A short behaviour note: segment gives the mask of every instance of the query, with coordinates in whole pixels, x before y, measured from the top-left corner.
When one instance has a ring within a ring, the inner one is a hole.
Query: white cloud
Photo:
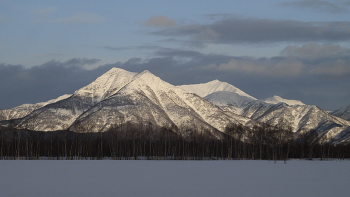
[[[82,13],[78,13],[69,17],[64,18],[56,20],[56,22],[66,24],[96,24],[103,23],[107,20],[105,17],[92,13],[84,12],[80,12]]]
[[[149,19],[145,21],[145,25],[149,26],[158,27],[171,27],[176,25],[176,21],[163,15],[159,15],[157,16],[153,16],[149,18]]]

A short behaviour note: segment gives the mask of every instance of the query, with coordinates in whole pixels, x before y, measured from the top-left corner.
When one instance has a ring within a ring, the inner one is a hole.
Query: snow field
[[[10,197],[14,196],[18,197],[25,196],[45,197],[50,196],[59,197],[63,196],[80,197],[97,196],[101,197],[108,196],[186,196],[264,196],[268,197],[279,196],[287,197],[292,196],[348,196],[350,192],[350,160],[340,161],[317,161],[291,160],[286,162],[280,161],[252,161],[248,160],[234,161],[150,161],[143,160],[135,161],[98,160],[94,161],[56,161],[42,160],[34,161],[12,160],[1,160],[0,165],[0,196]]]

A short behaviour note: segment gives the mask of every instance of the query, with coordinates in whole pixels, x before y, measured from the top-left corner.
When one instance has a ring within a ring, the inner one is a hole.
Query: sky
[[[10,108],[26,103],[36,103],[56,98],[64,94],[71,94],[76,90],[88,84],[111,68],[116,67],[135,72],[148,70],[165,81],[175,85],[203,83],[216,79],[230,83],[255,98],[262,99],[276,95],[289,99],[299,100],[306,104],[316,105],[325,110],[332,111],[350,104],[350,0],[271,0],[261,1],[253,0],[237,1],[221,0],[213,1],[205,0],[151,1],[73,0],[48,1],[40,0],[0,0],[0,109]]]

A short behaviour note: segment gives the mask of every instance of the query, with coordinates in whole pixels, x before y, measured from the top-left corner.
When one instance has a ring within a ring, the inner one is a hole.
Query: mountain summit
[[[218,80],[214,80],[206,83],[195,84],[189,85],[185,85],[177,86],[187,91],[192,92],[202,97],[205,97],[215,92],[222,92],[220,91],[227,92],[232,92],[237,94],[241,96],[244,96],[253,100],[255,100],[257,99],[247,94],[241,90],[230,84],[225,82],[222,82]]]

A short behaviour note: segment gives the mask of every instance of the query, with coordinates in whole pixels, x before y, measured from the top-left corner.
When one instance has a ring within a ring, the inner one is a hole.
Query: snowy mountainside
[[[112,95],[123,87],[128,83],[132,81],[133,77],[138,73],[131,72],[118,68],[113,68],[98,78],[90,84],[74,92],[74,95],[83,97],[87,97],[92,98],[94,103],[96,103],[100,101],[105,98],[107,98]]]
[[[143,71],[135,76],[131,82],[126,85],[113,95],[97,104],[80,116],[72,126],[71,129],[74,130],[80,125],[91,125],[92,131],[105,131],[114,124],[119,124],[120,121],[136,123],[143,122],[147,122],[164,127],[180,129],[178,131],[183,135],[181,128],[188,128],[195,129],[202,128],[209,131],[213,135],[220,138],[223,130],[228,123],[238,123],[245,124],[252,120],[233,114],[227,115],[221,109],[193,93],[189,93],[158,78],[148,71]]]
[[[333,115],[349,121],[350,121],[350,105],[348,105],[332,112],[330,113]]]
[[[218,106],[225,111],[229,111],[233,113],[240,114],[243,107],[247,105],[249,103],[256,100],[255,98],[240,95],[240,94],[234,92],[224,91],[217,91],[219,92],[214,92],[204,97],[205,99],[214,104]]]
[[[36,110],[29,114],[25,117],[20,120],[19,127],[22,128],[28,127],[29,124],[32,130],[36,130],[45,131],[64,130],[68,128],[81,114],[89,109],[94,105],[105,98],[113,94],[124,86],[132,80],[137,73],[128,72],[122,69],[117,68],[113,68],[98,78],[90,84],[74,92],[74,94],[68,98],[54,103],[49,104]]]
[[[190,129],[207,132],[211,135],[221,139],[223,132],[228,124],[233,123],[245,125],[251,127],[258,124],[265,123],[275,126],[290,126],[294,132],[301,133],[314,129],[318,132],[321,141],[338,143],[350,142],[350,122],[333,115],[347,114],[350,107],[335,111],[331,114],[313,105],[306,105],[299,101],[289,100],[276,96],[262,100],[258,100],[235,87],[227,83],[216,80],[203,84],[180,86],[174,86],[162,80],[148,71],[144,71],[140,73],[129,72],[118,68],[112,68],[90,84],[76,91],[71,95],[66,95],[47,102],[30,105],[23,105],[15,108],[0,111],[1,124],[5,126],[10,118],[16,118],[17,128],[26,128],[39,131],[51,131],[68,129],[74,131],[79,131],[83,126],[85,130],[94,131],[105,131],[114,125],[128,122],[137,124],[142,123],[150,123],[157,126],[170,128],[186,137],[186,129]]]
[[[66,94],[54,99],[50,100],[46,102],[42,102],[34,104],[24,104],[13,108],[2,110],[0,110],[0,122],[1,120],[5,120],[16,119],[21,118],[27,115],[33,111],[49,104],[57,102],[61,100],[63,100],[71,96],[71,94]]]
[[[292,105],[306,105],[300,101],[296,100],[291,100],[285,99],[275,95],[275,96],[264,99],[261,100],[266,103],[276,104],[280,102],[287,103],[285,104]]]
[[[114,125],[128,122],[137,124],[142,123],[171,128],[185,137],[187,129],[192,129],[200,132],[204,131],[213,136],[221,138],[226,125],[232,123],[237,123],[251,126],[255,124],[261,124],[248,118],[243,117],[230,112],[225,112],[220,108],[199,96],[165,82],[148,71],[144,71],[140,73],[133,73],[117,68],[112,68],[111,70],[99,77],[90,84],[74,92],[74,94],[62,100],[55,101],[34,110],[22,118],[16,120],[17,127],[40,131],[52,131],[69,129],[73,131],[79,131],[83,126],[85,131],[105,131],[109,128]],[[2,125],[7,125],[3,121]]]
[[[290,126],[293,132],[302,133],[307,132],[314,129],[319,133],[320,140],[323,142],[333,141],[335,140],[339,141],[346,140],[350,140],[349,136],[346,136],[350,128],[350,122],[342,119],[338,117],[332,115],[316,106],[312,105],[288,105],[282,102],[276,104],[266,103],[262,101],[257,101],[251,103],[244,108],[241,113],[242,116],[248,117],[257,121],[269,124],[275,126]]]
[[[234,114],[239,114],[243,107],[250,102],[257,100],[257,99],[247,94],[241,90],[232,85],[225,82],[222,82],[218,80],[214,80],[206,83],[186,85],[177,86],[187,91],[194,93],[202,97],[221,108],[223,110],[227,112],[236,113]]]
[[[315,106],[310,105],[306,105],[300,101],[296,100],[290,100],[275,96],[269,98],[257,100],[257,99],[248,95],[242,91],[229,84],[215,80],[204,84],[200,84],[179,86],[179,87],[188,91],[191,91],[199,95],[206,95],[204,98],[219,107],[227,113],[229,112],[237,114],[257,121],[275,126],[282,126],[289,125],[294,132],[302,133],[313,129],[317,130],[321,139],[325,142],[337,139],[338,142],[342,140],[349,139],[350,141],[350,136],[346,137],[350,124],[349,122],[336,117],[321,109]]]

